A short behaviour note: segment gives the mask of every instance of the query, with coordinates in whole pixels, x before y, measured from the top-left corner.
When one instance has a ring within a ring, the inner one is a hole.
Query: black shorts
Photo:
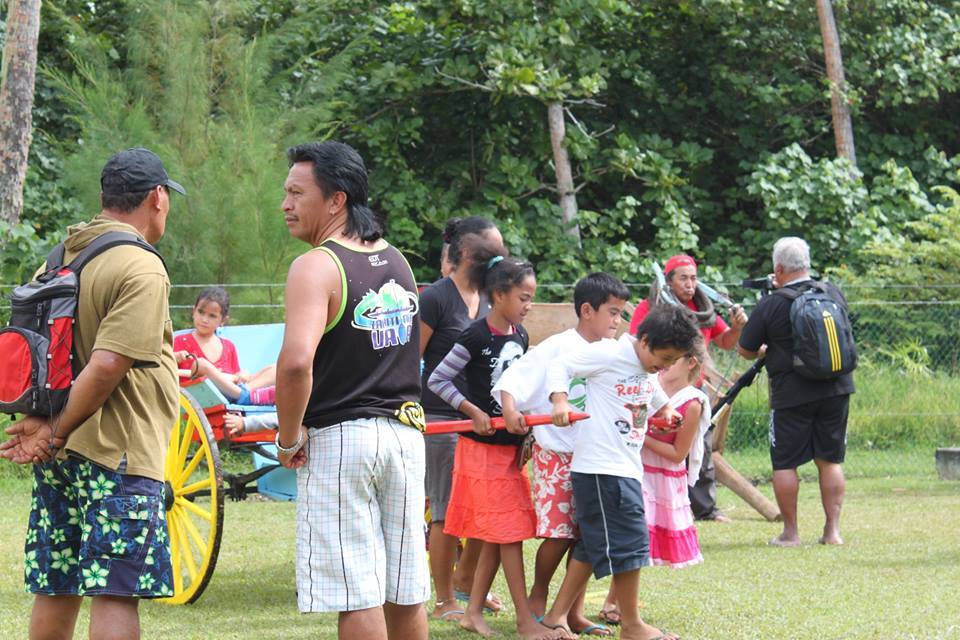
[[[576,505],[575,520],[582,536],[573,549],[573,557],[592,566],[595,577],[599,579],[608,575],[622,573],[650,565],[649,534],[645,518],[642,483],[635,479],[606,475],[571,472],[574,500]]]
[[[769,429],[770,451],[773,470],[794,469],[811,460],[818,459],[833,463],[843,463],[845,455],[847,422],[849,406],[849,395],[839,395],[793,407],[771,410]]]

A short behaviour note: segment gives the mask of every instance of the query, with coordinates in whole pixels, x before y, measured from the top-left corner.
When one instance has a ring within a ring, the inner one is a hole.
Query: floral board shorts
[[[574,505],[570,472],[573,454],[551,451],[534,444],[533,452],[534,490],[534,505],[537,517],[536,535],[540,538],[569,539],[573,540],[580,537],[574,521]]]
[[[173,596],[172,571],[164,504],[164,484],[158,481],[139,476],[121,474],[84,459],[70,457],[34,467],[34,485],[25,548],[25,591],[37,594],[94,596],[103,595],[145,598]]]

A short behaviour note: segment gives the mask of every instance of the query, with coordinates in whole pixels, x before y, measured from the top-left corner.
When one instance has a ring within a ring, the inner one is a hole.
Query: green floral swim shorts
[[[50,595],[107,595],[146,598],[173,596],[172,572],[164,505],[164,484],[158,481],[138,476],[121,474],[86,460],[72,457],[34,466],[34,487],[25,547],[25,585],[28,592]]]

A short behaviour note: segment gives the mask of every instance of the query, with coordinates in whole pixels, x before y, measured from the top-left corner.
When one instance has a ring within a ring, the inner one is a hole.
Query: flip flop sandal
[[[455,610],[450,610],[443,613],[439,616],[434,619],[456,622],[460,620],[456,618],[450,620],[449,616],[461,616],[465,615],[465,610],[453,609]]]
[[[598,615],[598,618],[608,625],[615,626],[619,626],[621,623],[621,614],[617,607],[601,609]]]
[[[562,631],[566,634],[568,638],[577,638],[576,633],[571,630],[570,628],[563,624],[552,625],[545,623],[541,619],[540,624],[545,627],[552,630],[558,630]]]
[[[495,600],[499,600],[491,591],[486,596],[483,611],[489,613],[498,613],[502,608],[502,602],[500,607],[495,609],[485,604],[488,602],[494,602]],[[469,603],[470,597],[470,593],[463,591],[455,590],[454,593],[455,598],[460,601],[465,603]]]
[[[587,636],[604,637],[609,637],[614,635],[611,629],[607,626],[603,624],[591,624],[581,629],[575,630],[571,628],[571,630],[574,634]],[[601,633],[593,633],[598,630]]]

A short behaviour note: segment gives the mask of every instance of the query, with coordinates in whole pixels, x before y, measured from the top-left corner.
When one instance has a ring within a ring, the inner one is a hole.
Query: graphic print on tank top
[[[421,429],[419,358],[419,304],[414,276],[402,254],[395,248],[387,244],[375,251],[367,251],[332,240],[328,240],[315,250],[327,253],[337,265],[343,294],[337,311],[327,325],[313,358],[313,383],[303,424],[311,428],[321,428],[358,418],[391,417]]]
[[[369,331],[373,349],[377,350],[407,344],[411,339],[414,319],[418,310],[418,296],[413,292],[407,291],[393,279],[379,287],[379,291],[368,290],[354,310],[352,326],[360,330]],[[372,266],[388,263],[383,262]]]

